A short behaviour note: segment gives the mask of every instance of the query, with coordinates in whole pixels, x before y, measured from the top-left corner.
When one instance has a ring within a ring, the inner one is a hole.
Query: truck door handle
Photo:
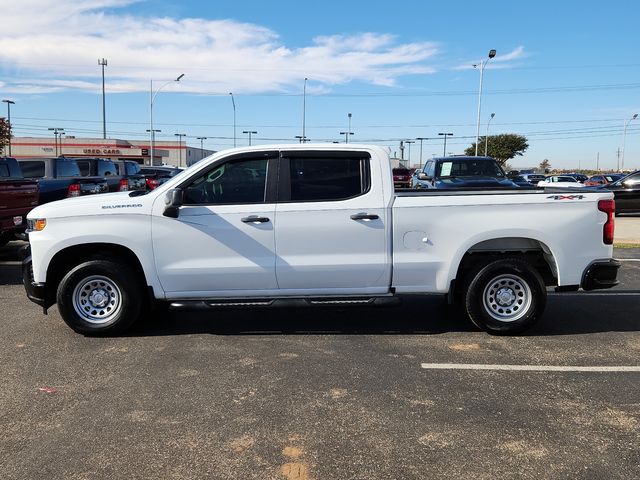
[[[379,219],[379,216],[375,214],[359,213],[349,216],[353,220],[374,220]]]
[[[263,217],[255,215],[250,215],[252,216],[244,217],[240,220],[245,223],[265,223],[270,221],[271,220],[267,217]]]

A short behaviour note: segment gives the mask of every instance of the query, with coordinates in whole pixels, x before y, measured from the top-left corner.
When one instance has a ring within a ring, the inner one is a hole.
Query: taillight
[[[122,178],[119,183],[119,191],[128,191],[129,189],[129,183],[128,179],[124,178]]]
[[[79,183],[73,183],[69,185],[68,190],[67,197],[77,197],[81,195],[81,187]]]
[[[609,245],[613,244],[614,238],[614,232],[615,224],[614,220],[615,214],[615,202],[612,198],[608,200],[600,200],[598,203],[598,210],[603,212],[607,214],[607,220],[603,227],[603,243]]]
[[[158,179],[156,179],[146,178],[146,183],[148,188],[152,190],[158,187],[159,183]]]

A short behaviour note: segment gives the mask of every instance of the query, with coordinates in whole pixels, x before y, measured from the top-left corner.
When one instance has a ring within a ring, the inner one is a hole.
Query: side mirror
[[[165,197],[165,208],[163,214],[165,216],[173,218],[178,218],[179,214],[179,208],[183,205],[184,199],[184,193],[182,189],[176,188],[168,191]]]
[[[420,173],[418,176],[419,179],[422,180],[430,181],[434,178],[433,177],[428,175],[424,173]]]

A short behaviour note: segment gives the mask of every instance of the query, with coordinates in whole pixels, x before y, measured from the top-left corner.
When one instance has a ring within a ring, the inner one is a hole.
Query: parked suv
[[[25,178],[37,179],[40,191],[39,204],[43,204],[56,200],[90,194],[104,193],[108,192],[108,186],[106,180],[100,177],[83,177],[75,160],[62,157],[57,158],[39,158],[19,159],[20,167]]]
[[[520,188],[515,183],[508,179],[505,173],[496,160],[490,157],[474,157],[462,156],[458,157],[445,157],[437,158],[427,161],[423,173],[419,174],[418,178],[423,181],[424,188],[439,189],[500,188]]]
[[[154,189],[182,171],[181,169],[170,166],[145,166],[140,169],[140,172],[145,178],[147,190],[152,190]]]
[[[77,158],[76,160],[83,176],[95,176],[104,177],[108,185],[110,192],[137,190],[145,190],[146,188],[144,177],[138,173],[139,167],[136,162],[114,161],[110,159],[98,158]],[[125,163],[136,165],[127,167]],[[131,176],[127,174],[127,168],[131,172]],[[135,167],[138,167],[136,171]]]

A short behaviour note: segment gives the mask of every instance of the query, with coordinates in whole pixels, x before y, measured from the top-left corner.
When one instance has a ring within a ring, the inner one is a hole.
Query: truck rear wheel
[[[77,333],[98,335],[119,333],[127,329],[139,318],[144,297],[142,284],[136,271],[127,265],[107,259],[93,259],[76,266],[64,276],[57,289],[57,305],[63,320]]]
[[[544,282],[539,273],[527,262],[518,258],[508,258],[483,264],[471,271],[467,278],[463,294],[463,303],[465,311],[469,318],[476,326],[493,334],[514,334],[522,332],[533,326],[543,314],[546,303],[546,291]]]

